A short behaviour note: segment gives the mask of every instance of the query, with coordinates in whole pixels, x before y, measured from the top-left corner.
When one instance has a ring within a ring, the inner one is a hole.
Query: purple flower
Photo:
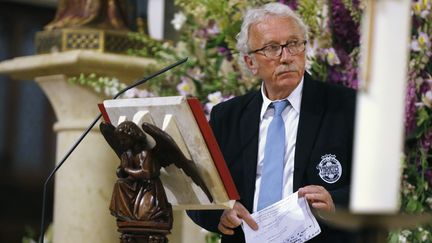
[[[405,134],[409,134],[415,129],[416,125],[416,104],[415,106],[416,100],[416,90],[415,81],[411,79],[410,79],[408,83],[407,90],[406,98],[405,115]]]
[[[220,29],[215,20],[210,20],[207,26],[208,27],[198,29],[195,33],[195,37],[196,36],[200,38],[207,39],[217,36],[219,33],[220,35]]]
[[[339,49],[335,49],[336,53],[340,60],[340,65],[329,66],[328,80],[331,82],[341,84],[348,87],[354,88],[354,89],[358,88],[357,68],[355,64],[356,60],[345,52],[346,51],[340,48]]]
[[[432,129],[428,129],[423,135],[423,136],[420,141],[420,147],[426,152],[428,152],[432,147]]]
[[[232,55],[231,50],[225,47],[222,46],[217,48],[218,52],[222,55],[229,61],[231,61],[233,59]]]
[[[431,170],[430,168],[426,170],[425,173],[425,177],[429,184],[430,185],[432,186],[432,168]]]
[[[297,0],[281,0],[278,2],[288,5],[292,10],[296,10],[298,5]]]
[[[335,47],[340,47],[344,49],[349,54],[355,47],[359,46],[360,35],[359,32],[359,23],[354,22],[352,18],[349,10],[344,5],[342,0],[333,0],[331,6],[331,18],[332,22],[331,25],[333,33],[333,39]],[[358,6],[358,2],[357,4],[353,3],[354,7]]]

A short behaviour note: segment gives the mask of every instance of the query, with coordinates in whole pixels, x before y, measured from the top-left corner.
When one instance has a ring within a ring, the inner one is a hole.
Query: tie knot
[[[275,116],[280,116],[284,109],[285,109],[289,102],[286,100],[281,101],[273,102],[272,104],[275,110]]]

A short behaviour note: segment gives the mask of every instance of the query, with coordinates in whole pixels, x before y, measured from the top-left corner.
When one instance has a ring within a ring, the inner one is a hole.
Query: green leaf
[[[419,109],[418,114],[417,126],[421,126],[424,122],[429,120],[430,118],[429,114],[428,113],[424,107],[423,107]]]

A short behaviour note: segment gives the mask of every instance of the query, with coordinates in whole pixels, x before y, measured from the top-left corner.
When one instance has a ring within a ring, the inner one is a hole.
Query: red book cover
[[[99,105],[98,103],[98,107],[103,117],[104,121],[110,124],[111,124],[111,122],[107,113],[104,105],[102,104],[104,103],[100,103]]]
[[[206,143],[208,149],[211,155],[228,195],[231,200],[236,200],[240,199],[240,197],[233,181],[229,170],[227,166],[211,128],[206,118],[203,110],[201,104],[198,99],[194,98],[188,98],[187,100],[190,107],[197,123]]]

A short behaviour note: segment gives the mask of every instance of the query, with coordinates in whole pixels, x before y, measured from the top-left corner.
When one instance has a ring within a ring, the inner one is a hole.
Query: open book
[[[184,172],[173,164],[161,169],[161,178],[169,201],[175,209],[219,209],[232,208],[235,201],[239,199],[239,195],[215,138],[202,109],[201,105],[197,99],[179,96],[165,97],[105,100],[99,107],[105,120],[115,126],[126,120],[134,122],[139,125],[143,122],[151,123],[168,133],[172,137],[186,157],[196,163],[200,174],[213,198],[213,202],[211,202],[201,188],[194,183]]]

